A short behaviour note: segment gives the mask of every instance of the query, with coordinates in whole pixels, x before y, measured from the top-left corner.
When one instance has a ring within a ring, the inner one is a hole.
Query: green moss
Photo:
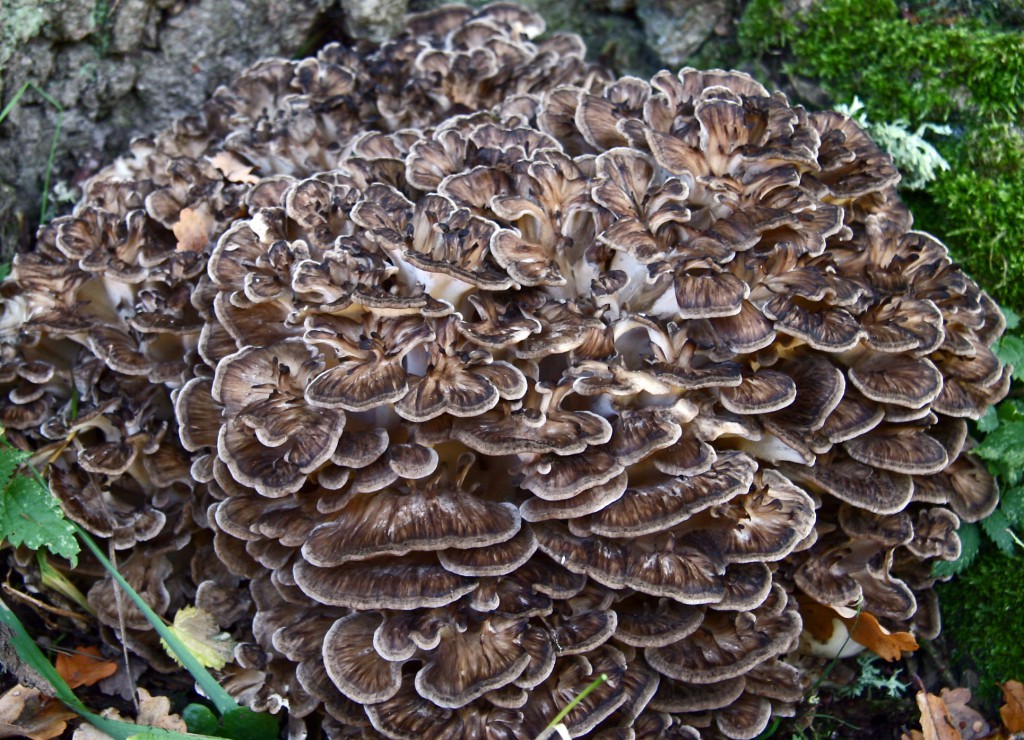
[[[867,104],[869,115],[878,121],[904,117],[915,123],[952,119],[1015,120],[1024,110],[1021,101],[1024,90],[1024,34],[994,31],[975,22],[965,21],[949,26],[932,23],[912,24],[901,17],[895,0],[829,0],[801,18],[801,30],[792,37],[793,70],[801,75],[819,78],[838,100],[847,100],[858,94]]]
[[[943,619],[943,633],[954,645],[953,655],[962,668],[971,668],[977,671],[979,679],[978,695],[983,701],[994,702],[1000,694],[997,684],[1010,680],[1024,680],[1024,607],[1024,579],[1021,556],[1007,557],[990,546],[984,550],[975,565],[957,579],[938,587]]]
[[[782,0],[751,0],[744,10],[737,27],[737,40],[742,51],[753,58],[783,49],[795,35],[797,31],[797,25],[793,18],[785,13]]]
[[[1018,129],[1004,125],[992,124],[972,129],[954,144],[938,144],[952,167],[948,172],[941,173],[926,194],[906,197],[915,215],[915,226],[936,235],[948,245],[959,263],[1001,303],[1020,313],[1024,310],[1024,141]]]

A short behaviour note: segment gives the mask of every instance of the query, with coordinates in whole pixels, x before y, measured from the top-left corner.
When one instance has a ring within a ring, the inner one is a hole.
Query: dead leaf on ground
[[[73,690],[81,686],[89,686],[114,674],[118,668],[115,662],[102,660],[98,647],[91,647],[74,648],[75,652],[71,654],[59,653],[56,659],[55,668]]]
[[[838,620],[844,624],[850,632],[852,640],[870,650],[889,662],[899,659],[904,651],[911,652],[917,650],[919,646],[910,632],[890,632],[880,625],[874,615],[866,611],[857,612],[849,608],[825,606],[813,601],[800,601],[800,609],[805,628],[818,642],[827,643],[834,631],[833,620]]]
[[[851,629],[851,636],[853,640],[863,645],[887,661],[891,662],[900,658],[903,651],[911,652],[917,650],[919,646],[911,633],[907,632],[890,632],[879,624],[878,620],[870,612],[862,611],[854,627],[851,620],[847,622]]]
[[[935,695],[921,691],[916,696],[917,704],[921,712],[921,722],[924,740],[962,740],[960,733],[956,730],[946,705],[941,698]]]
[[[943,688],[940,693],[940,698],[945,704],[953,726],[959,733],[963,740],[978,740],[991,734],[991,728],[983,715],[967,704],[971,699],[971,691],[966,688],[957,688],[953,689]]]
[[[203,666],[220,669],[233,660],[235,641],[228,633],[221,631],[213,615],[199,608],[188,606],[178,610],[170,629]],[[165,640],[161,639],[161,644],[165,650],[176,662],[180,662]]]
[[[1012,680],[1002,685],[1005,703],[999,710],[1002,721],[1007,730],[1012,733],[1024,732],[1024,683]]]
[[[259,182],[260,178],[252,173],[254,167],[244,162],[229,151],[223,151],[209,158],[218,170],[231,182],[251,184]]]
[[[59,700],[46,696],[34,688],[16,685],[0,697],[0,738],[15,737],[27,737],[33,740],[48,740],[62,735],[67,727],[67,720],[77,716],[63,705]]]
[[[209,233],[211,228],[214,223],[214,219],[205,204],[195,209],[185,207],[180,213],[178,222],[173,225],[172,230],[177,240],[176,251],[181,252],[203,252],[210,242]]]
[[[140,725],[179,732],[187,732],[187,725],[179,716],[170,712],[170,700],[162,696],[151,696],[144,688],[138,688],[139,712],[136,720],[127,720],[115,709],[104,710],[101,714],[107,718],[122,721],[133,721]],[[89,725],[84,724],[74,731],[72,740],[111,740],[110,736]]]

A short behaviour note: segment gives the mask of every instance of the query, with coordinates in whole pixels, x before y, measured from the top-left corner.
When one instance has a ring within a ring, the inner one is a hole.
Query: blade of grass
[[[0,123],[2,123],[18,103],[23,95],[30,89],[35,90],[44,100],[55,108],[57,112],[57,120],[51,143],[47,164],[45,170],[39,220],[41,224],[47,221],[48,201],[51,175],[56,154],[56,150],[63,124],[64,109],[57,101],[34,83],[30,81],[23,84],[0,113]]]
[[[28,634],[17,615],[0,599],[0,621],[9,628],[11,635],[11,643],[21,660],[45,679],[52,688],[57,698],[73,711],[80,715],[96,728],[118,740],[127,740],[133,737],[147,737],[156,740],[192,740],[210,737],[176,732],[103,717],[90,711],[75,694]]]
[[[165,640],[177,657],[182,666],[186,668],[206,695],[222,715],[240,708],[236,702],[167,626],[162,620],[113,566],[87,532],[74,523],[78,537],[101,563],[115,581],[133,601],[160,636]]]
[[[593,691],[604,682],[608,680],[607,674],[601,674],[598,678],[591,683],[563,709],[562,709],[544,730],[553,730],[568,714],[574,708]]]
[[[221,714],[240,710],[240,706],[234,700],[167,626],[163,621],[131,586],[111,563],[86,531],[76,523],[71,522],[78,537],[95,556],[116,582],[136,605],[157,633],[165,640],[177,657],[181,665],[186,668]],[[35,479],[48,491],[49,487],[46,481],[34,466],[27,463],[26,467]]]

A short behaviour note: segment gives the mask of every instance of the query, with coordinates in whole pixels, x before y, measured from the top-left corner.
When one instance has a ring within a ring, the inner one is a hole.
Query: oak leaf
[[[246,163],[228,151],[223,151],[209,158],[213,164],[225,177],[229,182],[252,184],[259,182],[260,178],[252,174],[253,166]]]
[[[920,691],[916,697],[917,704],[921,712],[921,722],[924,740],[962,740],[961,736],[954,726],[947,707],[941,698],[933,694]]]
[[[1005,703],[1000,709],[1000,716],[1005,727],[1010,733],[1024,732],[1024,683],[1012,680],[1002,685]]]
[[[170,702],[168,698],[161,696],[151,696],[144,688],[138,688],[139,708],[136,723],[143,726],[181,732],[187,732],[187,725],[179,716],[170,712]],[[110,736],[88,725],[83,725],[75,731],[72,740],[110,740]],[[102,711],[102,716],[116,720],[127,721],[115,708]]]
[[[98,647],[91,646],[75,649],[73,654],[58,653],[55,665],[56,670],[65,680],[72,689],[82,686],[90,686],[101,680],[109,677],[116,673],[118,668],[115,662],[102,660]]]
[[[15,737],[26,737],[32,740],[48,740],[62,735],[67,727],[67,720],[78,716],[63,705],[59,700],[46,696],[36,689],[16,685],[0,697],[0,738]]]
[[[851,619],[846,621],[851,630],[851,638],[889,662],[899,659],[903,651],[913,652],[919,647],[911,632],[890,632],[879,624],[876,618],[870,612],[862,611],[855,625]]]
[[[181,252],[203,252],[210,243],[209,232],[215,220],[204,203],[195,209],[185,208],[180,212],[178,222],[171,228],[177,240],[176,251]]]

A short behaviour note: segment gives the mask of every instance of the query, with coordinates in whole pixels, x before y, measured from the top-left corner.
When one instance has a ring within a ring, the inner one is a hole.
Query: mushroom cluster
[[[598,674],[609,676],[564,719],[570,734],[607,738],[755,738],[774,716],[791,716],[812,678],[813,664],[796,660],[804,604],[863,608],[888,628],[932,637],[939,629],[931,562],[958,556],[957,526],[991,513],[999,493],[971,455],[966,424],[1007,392],[1010,375],[989,349],[1005,325],[996,304],[952,264],[942,243],[912,228],[890,159],[845,115],[808,112],[741,73],[693,70],[620,80],[585,64],[580,39],[558,33],[534,43],[543,21],[514,5],[499,2],[476,12],[455,5],[409,18],[405,35],[381,46],[328,47],[312,60],[262,62],[216,95],[200,114],[149,140],[92,180],[75,212],[41,229],[37,252],[19,256],[3,287],[1,421],[16,445],[50,454],[50,484],[70,517],[127,554],[122,570],[160,612],[192,600],[243,639],[228,686],[256,708],[287,708],[293,732],[312,721],[332,737],[533,738]],[[88,593],[104,624],[159,667],[158,645],[137,612],[120,622],[107,580]]]

